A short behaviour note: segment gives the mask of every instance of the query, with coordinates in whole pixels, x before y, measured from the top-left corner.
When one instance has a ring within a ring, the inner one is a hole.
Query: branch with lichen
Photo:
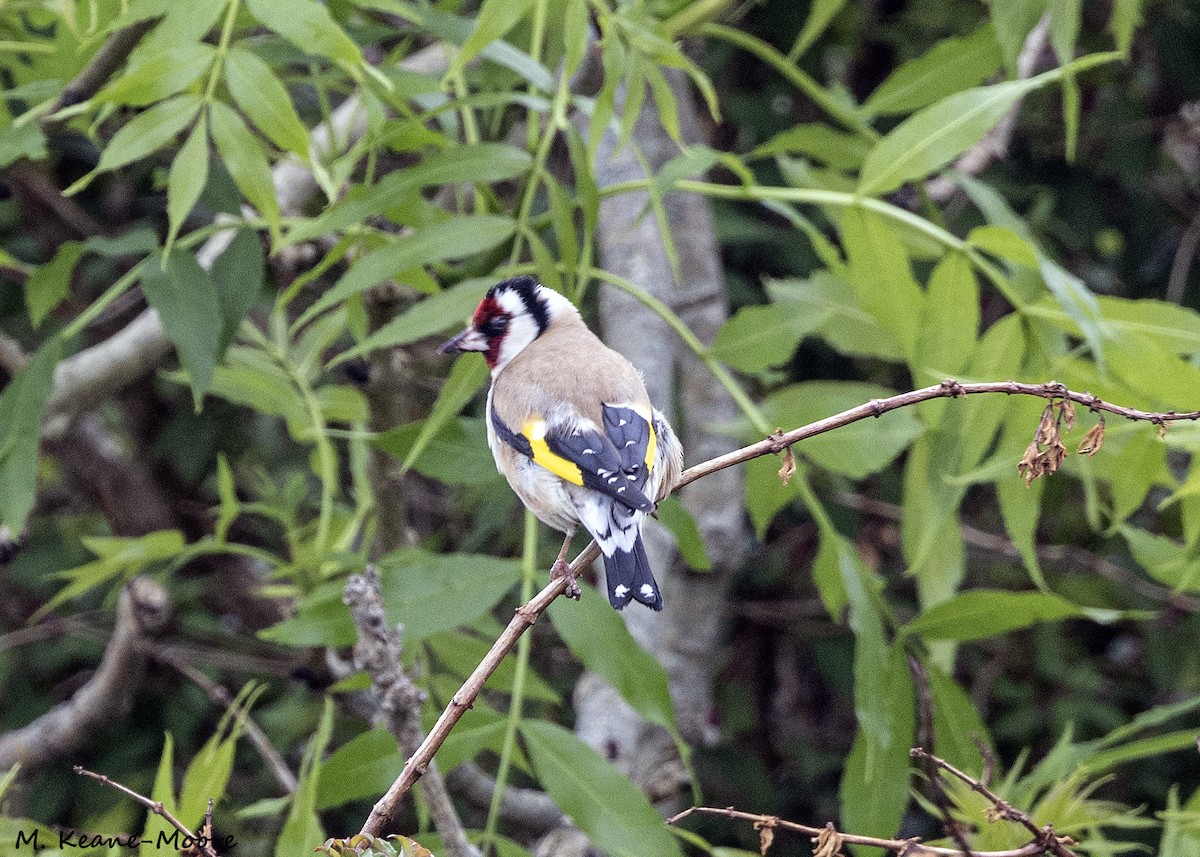
[[[763,440],[686,469],[673,491],[720,470],[769,454],[784,454],[784,466],[779,473],[782,479],[790,478],[791,445],[869,417],[879,418],[888,412],[929,400],[993,393],[1035,396],[1049,401],[1035,435],[1035,444],[1053,446],[1056,452],[1039,465],[1036,473],[1021,469],[1027,480],[1055,472],[1065,456],[1057,452],[1062,430],[1074,419],[1074,404],[1100,414],[1108,413],[1158,426],[1162,432],[1175,421],[1200,420],[1200,410],[1156,412],[1143,411],[1107,402],[1090,393],[1074,391],[1055,381],[1035,385],[1013,381],[969,383],[948,379],[939,384],[869,402],[787,432],[778,431]],[[566,590],[567,576],[553,579],[544,589],[516,610],[507,627],[451,700],[386,794],[376,803],[360,832],[365,835],[378,835],[403,798],[428,767],[435,754],[466,710],[470,708],[487,680],[525,632],[558,596]],[[600,554],[594,540],[570,564],[572,575],[580,575]],[[1103,420],[1085,436],[1080,454],[1094,455],[1103,443]],[[1004,852],[1004,857],[1022,857],[1043,852],[1035,851]],[[909,857],[923,852],[908,850]],[[947,852],[925,852],[959,854],[958,850]]]

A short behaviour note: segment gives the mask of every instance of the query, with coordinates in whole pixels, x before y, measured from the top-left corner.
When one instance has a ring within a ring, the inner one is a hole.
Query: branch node
[[[878,418],[886,411],[884,404],[879,399],[872,399],[868,404],[873,417]]]
[[[941,386],[948,396],[955,398],[966,398],[967,394],[960,382],[952,378],[948,378],[941,381]]]

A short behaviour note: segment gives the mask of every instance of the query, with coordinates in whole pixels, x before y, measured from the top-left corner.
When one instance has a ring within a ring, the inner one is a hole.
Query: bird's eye
[[[489,336],[496,336],[502,334],[506,329],[509,322],[509,317],[502,315],[497,315],[489,319],[483,327],[483,332]]]

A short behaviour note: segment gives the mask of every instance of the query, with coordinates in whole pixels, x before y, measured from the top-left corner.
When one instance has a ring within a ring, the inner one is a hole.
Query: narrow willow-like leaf
[[[789,61],[794,62],[801,57],[828,26],[845,4],[847,0],[816,0],[812,4],[808,17],[793,46],[788,55]]]
[[[31,323],[35,327],[39,327],[49,313],[65,299],[70,291],[73,273],[79,260],[87,248],[82,242],[66,241],[60,244],[51,260],[33,270],[25,284],[25,300]]]
[[[551,603],[547,612],[562,639],[585,666],[605,679],[635,711],[647,720],[665,728],[680,741],[665,672],[660,664],[633,639],[620,616],[596,589],[586,587],[580,600],[573,602],[561,598]]]
[[[34,505],[41,423],[48,398],[53,388],[53,373],[61,352],[61,341],[56,337],[46,342],[0,392],[0,486],[0,518],[14,535],[24,532],[25,521]]]
[[[502,39],[528,12],[534,0],[485,0],[480,9],[474,28],[451,63],[448,75],[458,74],[466,65],[488,45]]]
[[[349,297],[358,294],[403,271],[440,261],[463,258],[491,249],[511,236],[517,224],[509,218],[493,215],[455,217],[423,226],[397,239],[389,245],[364,256],[330,289],[321,296],[299,319],[298,324],[302,325]]]
[[[194,256],[188,252],[176,251],[164,262],[160,256],[152,256],[142,268],[142,288],[147,300],[158,312],[165,330],[175,345],[181,364],[188,374],[196,410],[200,409],[202,400],[212,381],[218,354],[223,319],[215,288],[209,273],[200,267]]]
[[[559,807],[596,846],[606,853],[623,857],[652,854],[658,857],[681,857],[682,851],[676,839],[667,830],[662,820],[641,791],[624,775],[571,733],[556,724],[538,720],[523,720],[520,731],[541,784]]]
[[[917,616],[906,628],[907,633],[930,639],[943,639],[963,641],[977,640],[1008,633],[1042,623],[1083,616],[1085,612],[1081,607],[1053,593],[1041,592],[1017,592],[978,589],[963,592]]]
[[[170,170],[167,189],[167,207],[169,228],[163,254],[169,256],[180,229],[201,195],[208,178],[209,156],[206,118],[202,115],[196,123],[184,144],[178,152]]]
[[[207,72],[217,50],[212,45],[202,42],[192,42],[173,45],[147,58],[117,78],[95,96],[95,101],[142,106],[156,102],[180,92]]]
[[[363,57],[356,43],[333,19],[326,6],[316,0],[288,0],[284,4],[273,0],[246,0],[246,5],[252,15],[266,27],[291,42],[303,52],[324,56],[342,64],[350,70],[354,70],[363,64]]]
[[[229,50],[225,63],[225,82],[238,105],[256,127],[279,148],[296,154],[305,159],[309,158],[309,133],[299,118],[286,89],[268,65],[253,53],[237,48]]]
[[[230,107],[220,102],[215,102],[209,107],[213,139],[224,163],[238,188],[249,203],[258,210],[270,226],[273,234],[278,234],[280,211],[269,163],[259,139],[253,134],[239,115]]]
[[[863,113],[870,115],[888,115],[907,112],[922,108],[954,93],[977,85],[995,73],[1003,62],[1002,52],[991,27],[982,27],[970,36],[946,38],[938,42],[925,54],[898,67],[872,93],[863,106]]]

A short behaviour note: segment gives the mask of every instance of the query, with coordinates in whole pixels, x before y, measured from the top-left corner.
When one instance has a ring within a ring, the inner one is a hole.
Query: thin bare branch
[[[770,453],[778,454],[797,442],[869,417],[879,417],[892,410],[939,398],[962,398],[974,394],[997,393],[1034,396],[1052,401],[1068,400],[1082,405],[1093,411],[1102,411],[1164,427],[1177,420],[1200,420],[1200,411],[1180,412],[1148,412],[1104,402],[1090,393],[1072,391],[1060,383],[1029,384],[1012,381],[962,384],[950,378],[940,384],[882,399],[875,400],[785,433],[781,432],[761,441],[686,469],[674,490],[718,471]],[[561,577],[553,580],[529,602],[516,609],[514,617],[482,660],[451,700],[426,738],[408,760],[401,774],[372,810],[361,831],[364,835],[377,835],[392,816],[401,799],[426,770],[434,755],[465,711],[470,708],[485,683],[520,637],[565,589],[567,578]],[[571,569],[577,576],[600,555],[598,547],[593,542],[571,562]],[[1040,853],[1036,851],[1014,852],[1008,856]]]
[[[56,102],[46,114],[51,115],[61,109],[84,101],[95,95],[126,59],[146,32],[157,23],[157,19],[151,18],[131,25],[114,33],[94,55],[79,73],[64,89]]]
[[[692,814],[704,814],[724,816],[733,819],[753,822],[756,828],[783,829],[806,835],[812,838],[814,842],[827,842],[832,838],[842,844],[857,844],[887,849],[897,852],[902,857],[967,857],[962,850],[924,844],[918,839],[888,839],[837,832],[830,823],[823,827],[808,826],[785,820],[776,816],[760,815],[736,810],[732,808],[692,807],[666,820],[672,826]],[[973,852],[972,857],[1035,857],[1049,852],[1040,842],[1033,842],[1019,848],[999,851]]]
[[[77,765],[73,769],[76,774],[94,779],[109,787],[118,791],[134,800],[165,820],[181,834],[191,841],[204,857],[218,857],[217,853],[208,840],[203,840],[192,832],[159,801],[153,800],[102,774],[96,773]],[[208,819],[211,814],[211,799],[210,799]]]
[[[169,647],[155,646],[145,646],[146,653],[155,660],[173,669],[206,692],[213,702],[227,709],[234,704],[234,698],[226,688],[214,682],[206,675],[181,658]],[[288,794],[294,794],[299,786],[297,778],[259,726],[247,713],[242,712],[241,723],[246,736],[259,752],[270,769],[280,787]]]
[[[1018,823],[1024,827],[1034,836],[1037,843],[1046,853],[1061,857],[1077,857],[1066,845],[1074,843],[1069,837],[1058,836],[1051,825],[1039,828],[1028,814],[1017,809],[994,793],[982,783],[944,760],[926,751],[922,748],[918,747],[910,749],[910,756],[930,762],[935,767],[943,770],[960,780],[991,803],[994,817]]]

